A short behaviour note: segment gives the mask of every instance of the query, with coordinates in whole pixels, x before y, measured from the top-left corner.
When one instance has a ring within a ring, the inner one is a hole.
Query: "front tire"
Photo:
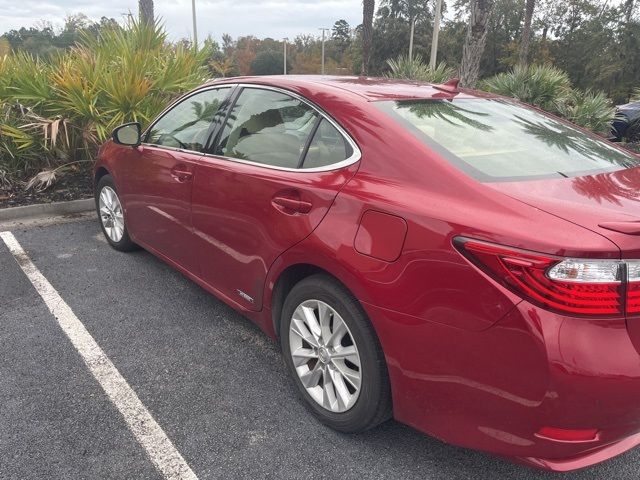
[[[309,410],[323,423],[338,431],[352,433],[368,430],[388,419],[391,415],[391,396],[386,363],[375,332],[360,304],[346,288],[327,275],[315,275],[298,282],[286,298],[280,324],[280,335],[284,360],[296,386]]]
[[[118,251],[127,252],[137,249],[137,245],[132,242],[127,229],[123,207],[117,192],[117,188],[111,175],[102,176],[97,184],[95,196],[96,208],[102,230],[107,241],[111,246]]]

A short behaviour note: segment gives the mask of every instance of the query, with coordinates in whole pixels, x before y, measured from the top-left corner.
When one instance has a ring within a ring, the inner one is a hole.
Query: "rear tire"
[[[139,247],[131,241],[126,224],[125,213],[118,195],[115,183],[111,175],[106,175],[101,177],[97,185],[95,195],[96,208],[102,230],[105,237],[110,246],[116,250],[123,252],[127,252],[135,250]]]
[[[295,285],[285,300],[280,325],[280,336],[285,363],[306,406],[321,422],[336,430],[347,433],[355,433],[370,429],[390,418],[392,410],[390,388],[385,359],[375,332],[360,304],[346,288],[327,275],[313,275]]]

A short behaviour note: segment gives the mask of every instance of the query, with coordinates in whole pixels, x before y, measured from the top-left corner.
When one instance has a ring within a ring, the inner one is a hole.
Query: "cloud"
[[[210,34],[218,40],[224,32],[236,37],[243,35],[251,35],[280,39],[286,37],[293,38],[301,34],[319,35],[318,27],[331,27],[336,20],[344,18],[354,27],[361,22],[361,2],[357,0],[266,0],[196,0],[199,39]],[[82,12],[95,21],[103,16],[115,18],[121,22],[128,12],[137,14],[138,0],[113,0],[103,3],[87,0],[65,0],[53,2],[0,0],[0,32],[36,25],[41,20],[49,21],[58,27],[62,26],[65,16]],[[192,34],[191,0],[155,0],[155,14],[162,18],[171,39],[190,38]]]

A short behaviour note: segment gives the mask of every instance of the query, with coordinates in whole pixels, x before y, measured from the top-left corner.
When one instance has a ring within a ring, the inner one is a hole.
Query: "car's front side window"
[[[231,158],[272,166],[288,168],[299,168],[307,141],[316,124],[319,115],[313,108],[302,101],[280,92],[254,88],[245,88],[239,97],[229,117],[220,137],[216,150],[216,154]]]
[[[198,152],[203,152],[212,122],[222,103],[229,94],[231,87],[224,87],[202,91],[190,96],[175,106],[154,124],[147,135],[145,143],[160,146],[176,148]]]

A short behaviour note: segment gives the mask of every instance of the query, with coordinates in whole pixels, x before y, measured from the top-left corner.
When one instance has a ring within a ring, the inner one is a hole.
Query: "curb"
[[[78,200],[46,204],[40,204],[0,209],[0,222],[28,219],[36,217],[65,215],[85,212],[90,211],[95,209],[95,201],[92,197],[88,199]]]

